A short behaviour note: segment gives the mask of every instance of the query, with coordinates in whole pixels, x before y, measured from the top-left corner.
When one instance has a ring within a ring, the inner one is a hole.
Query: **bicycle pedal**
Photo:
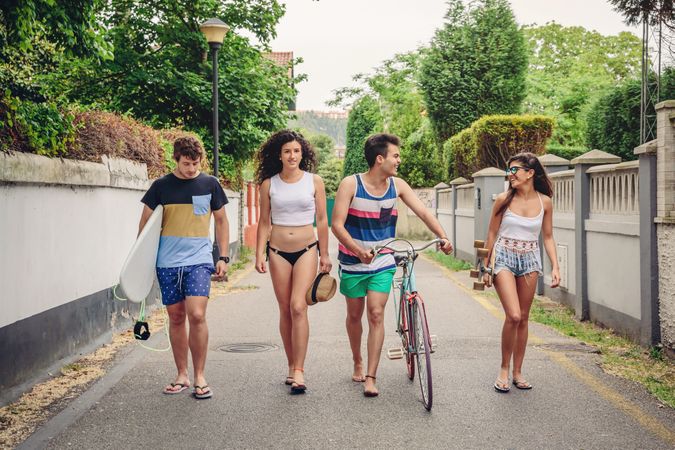
[[[435,352],[437,345],[437,336],[435,335],[431,335],[429,336],[430,344],[430,352],[433,353]]]
[[[387,350],[387,358],[391,360],[402,359],[404,355],[404,351],[401,347],[397,347],[395,348],[391,348]]]

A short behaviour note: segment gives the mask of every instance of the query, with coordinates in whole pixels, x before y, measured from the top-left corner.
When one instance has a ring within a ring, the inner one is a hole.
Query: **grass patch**
[[[439,251],[429,250],[424,252],[424,254],[433,260],[439,263],[445,267],[453,271],[458,271],[467,270],[473,267],[473,265],[463,260],[458,259],[451,255],[447,255]]]
[[[253,249],[245,246],[241,246],[239,254],[239,258],[234,262],[229,265],[228,270],[228,274],[231,274],[235,272],[243,269],[251,260],[253,253]]]
[[[530,320],[550,326],[564,334],[577,339],[598,349],[602,357],[601,366],[605,372],[641,383],[653,395],[659,400],[670,407],[675,409],[675,364],[663,356],[662,349],[657,347],[646,349],[621,336],[614,333],[611,329],[603,328],[590,322],[580,322],[575,319],[573,310],[562,305],[545,303],[535,298],[530,314]]]

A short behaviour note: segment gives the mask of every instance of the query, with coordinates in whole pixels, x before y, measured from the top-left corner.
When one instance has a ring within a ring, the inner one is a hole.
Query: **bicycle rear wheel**
[[[409,380],[413,380],[415,373],[415,355],[409,351],[411,344],[411,339],[412,333],[410,332],[411,328],[410,312],[409,304],[404,294],[403,296],[402,294],[399,309],[399,333],[402,341],[402,345],[406,360],[407,374]]]
[[[416,350],[418,375],[422,397],[422,401],[426,410],[431,410],[433,399],[431,359],[431,345],[424,303],[421,297],[416,292],[412,306],[413,314],[414,343]]]

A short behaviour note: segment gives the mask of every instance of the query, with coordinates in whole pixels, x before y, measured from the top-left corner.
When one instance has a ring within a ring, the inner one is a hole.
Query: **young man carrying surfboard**
[[[199,172],[204,152],[199,141],[191,137],[176,139],[174,146],[174,159],[178,162],[173,172],[155,180],[141,201],[145,204],[139,225],[139,234],[157,206],[163,205],[162,228],[156,264],[157,275],[162,295],[162,303],[166,306],[170,322],[170,340],[177,371],[176,379],[164,388],[164,394],[177,394],[191,387],[188,372],[188,348],[192,356],[194,375],[193,396],[198,399],[210,398],[213,394],[206,381],[204,372],[208,341],[208,331],[205,315],[210,289],[210,278],[214,272],[219,279],[225,278],[229,256],[221,256],[214,268],[209,230],[211,213],[215,221],[217,241],[222,255],[228,255],[229,241],[229,226],[224,206],[229,202],[217,178]],[[186,317],[189,324],[189,335],[186,329]]]

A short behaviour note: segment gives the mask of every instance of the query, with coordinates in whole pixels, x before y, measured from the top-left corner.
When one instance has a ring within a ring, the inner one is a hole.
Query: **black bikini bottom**
[[[315,241],[307,246],[301,250],[294,252],[285,252],[271,247],[268,241],[266,248],[266,252],[268,260],[269,258],[269,252],[271,251],[280,256],[290,263],[293,266],[302,255],[318,244],[318,241]]]

